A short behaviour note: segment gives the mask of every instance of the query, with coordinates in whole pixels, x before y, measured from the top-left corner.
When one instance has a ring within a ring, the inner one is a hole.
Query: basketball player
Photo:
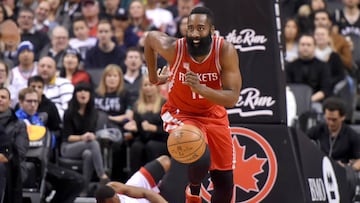
[[[149,32],[145,40],[145,56],[148,68],[150,81],[155,84],[163,84],[168,82],[168,89],[169,97],[162,109],[162,118],[164,122],[164,127],[169,133],[178,126],[185,124],[191,124],[201,129],[206,137],[210,153],[211,164],[207,163],[189,165],[188,174],[190,183],[186,190],[186,202],[201,202],[200,193],[201,183],[209,171],[214,188],[211,203],[227,203],[231,201],[233,190],[233,148],[227,113],[225,107],[233,107],[238,100],[242,83],[237,52],[233,46],[222,38],[214,35],[213,14],[207,7],[195,7],[188,18],[186,37],[179,39],[172,38],[163,33],[155,31]],[[157,53],[167,60],[170,68],[157,71],[156,57]]]
[[[101,187],[96,191],[95,196],[98,203],[163,203],[167,203],[167,201],[159,195],[159,189],[157,186],[163,175],[167,172],[170,167],[170,160],[168,156],[163,155],[148,163],[138,171],[128,180],[126,184],[118,182],[110,182],[106,185]]]

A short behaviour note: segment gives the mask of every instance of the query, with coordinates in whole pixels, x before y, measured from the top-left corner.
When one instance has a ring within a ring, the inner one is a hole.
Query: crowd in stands
[[[14,21],[20,31],[21,39],[18,44],[1,43],[0,48],[0,86],[8,90],[9,96],[8,108],[2,109],[2,101],[7,99],[7,92],[0,90],[0,125],[3,112],[25,121],[27,125],[43,125],[54,134],[52,161],[56,166],[56,156],[83,160],[82,176],[86,185],[95,178],[102,183],[110,180],[123,182],[147,162],[163,154],[167,154],[166,145],[167,134],[163,130],[160,115],[161,106],[167,98],[166,86],[157,86],[150,83],[146,75],[147,70],[143,54],[144,38],[149,30],[158,30],[178,38],[185,36],[187,19],[191,9],[204,3],[199,0],[14,0],[3,0],[0,4],[0,24],[5,21]],[[309,85],[313,91],[311,99],[315,111],[321,113],[323,101],[329,97],[336,96],[340,85],[344,81],[357,90],[357,82],[360,78],[360,0],[283,0],[282,5],[285,69],[287,83],[299,83]],[[109,126],[115,126],[120,129],[124,137],[122,142],[112,143],[111,168],[109,172],[103,165],[104,157],[100,155],[102,145],[96,140],[97,121],[101,114],[105,114]],[[0,175],[0,201],[17,193],[8,190]],[[0,174],[2,171],[2,164],[7,163],[11,157],[2,157],[0,150]],[[336,9],[329,9],[328,3],[339,3]],[[158,62],[159,67],[166,65],[165,60],[159,57]],[[83,196],[89,195],[86,187],[81,190]],[[46,112],[46,122],[38,114]],[[128,157],[134,157],[129,166]],[[16,159],[23,160],[24,153]]]
[[[91,195],[90,181],[105,183],[111,180],[124,182],[143,165],[161,155],[168,154],[166,146],[167,133],[163,131],[160,115],[161,106],[166,99],[166,87],[153,85],[149,81],[143,54],[143,41],[148,31],[159,30],[175,37],[182,37],[186,28],[186,17],[194,7],[203,4],[198,0],[80,0],[21,0],[17,1],[1,1],[0,6],[0,23],[11,21],[17,25],[20,35],[20,40],[17,44],[2,42],[0,48],[0,84],[4,91],[0,91],[0,105],[5,107],[0,113],[11,117],[13,123],[18,119],[24,121],[25,125],[12,130],[11,133],[18,132],[19,145],[18,154],[12,149],[10,154],[0,151],[0,202],[20,202],[21,184],[27,177],[26,170],[13,171],[17,176],[16,180],[8,171],[27,159],[25,154],[31,141],[23,134],[32,126],[42,126],[51,132],[52,139],[48,181],[57,194],[52,198],[54,202],[71,202],[77,196]],[[96,135],[97,130],[102,130],[108,126],[119,128],[123,136],[122,141],[111,143],[110,157],[105,157],[102,153],[103,144]],[[82,160],[82,170],[70,172],[57,163],[59,157],[78,160]],[[66,189],[65,183],[71,184],[69,176],[78,188]],[[159,57],[158,61],[159,67],[166,65],[165,61]],[[105,167],[103,159],[108,159],[112,157],[111,163]],[[60,194],[67,194],[68,199],[61,199]],[[57,169],[69,177],[56,174]],[[8,156],[12,153],[17,154],[16,159]],[[1,123],[3,128],[7,129],[7,124]],[[13,190],[8,187],[12,182]],[[2,167],[9,165],[8,169]],[[130,156],[132,161],[127,160]]]

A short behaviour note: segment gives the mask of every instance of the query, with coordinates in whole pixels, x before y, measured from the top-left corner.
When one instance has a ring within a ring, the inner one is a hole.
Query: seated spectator
[[[9,70],[8,66],[4,61],[0,60],[0,86],[4,87],[8,87],[9,85]]]
[[[130,21],[127,13],[126,12],[124,13],[120,13],[112,18],[111,23],[114,28],[114,36],[118,45],[123,45],[127,48],[134,47],[138,46],[139,38],[133,31],[134,27],[130,24]]]
[[[57,70],[61,69],[63,65],[63,59],[65,52],[65,51],[69,46],[68,41],[69,43],[69,34],[65,27],[61,26],[57,26],[52,30],[51,37],[51,42],[44,47],[41,51],[39,55],[40,55],[40,58],[47,56],[52,57],[55,61]]]
[[[34,25],[35,14],[33,10],[28,8],[22,8],[19,12],[19,14],[17,18],[17,23],[19,27],[21,34],[21,41],[29,41],[34,45],[35,61],[37,61],[40,57],[40,53],[44,48],[46,46],[50,43],[50,39],[46,33],[40,31],[36,31]]]
[[[98,30],[98,24],[100,20],[100,15],[99,17],[100,11],[100,2],[97,0],[85,0],[81,1],[81,11],[82,15],[85,19],[90,30],[89,31],[89,36],[94,37],[96,37]]]
[[[185,16],[180,19],[179,20],[177,24],[177,31],[175,35],[175,37],[180,38],[184,37],[186,36],[187,24],[188,20],[188,16]]]
[[[21,120],[22,120],[28,125],[45,126],[43,118],[40,117],[37,111],[38,110],[39,100],[39,96],[36,90],[32,88],[28,87],[21,90],[20,91],[18,96],[19,98],[19,107],[20,107],[15,113],[17,117]]]
[[[12,107],[13,107],[17,104],[18,100],[18,93],[19,91],[27,86],[27,81],[30,77],[38,74],[38,70],[37,63],[35,60],[34,46],[33,45],[30,41],[24,41],[19,44],[17,51],[19,65],[11,69],[10,78],[10,84],[9,89],[12,93],[12,99],[11,97],[12,103]]]
[[[63,67],[61,68],[59,76],[67,79],[70,80],[73,85],[75,85],[81,82],[85,82],[90,84],[92,83],[90,75],[84,70],[80,69],[81,56],[79,52],[75,49],[71,48],[69,48],[65,50],[65,52],[63,60]]]
[[[47,173],[46,180],[51,185],[52,189],[56,191],[55,195],[52,199],[51,203],[72,203],[82,190],[84,186],[84,181],[81,175],[77,173],[58,166],[48,161],[48,168]],[[19,100],[20,108],[16,111],[16,115],[19,119],[24,121],[27,125],[44,126],[45,121],[38,113],[38,109],[39,101],[40,97],[38,93],[35,89],[29,87],[21,90],[19,94]],[[63,177],[59,176],[60,172],[68,177]]]
[[[151,83],[150,82],[148,76],[143,76],[140,88],[140,93],[139,98],[135,104],[134,109],[134,119],[130,121],[124,125],[125,130],[133,133],[134,140],[131,146],[131,157],[137,157],[136,159],[132,159],[131,164],[131,168],[133,174],[143,165],[159,156],[168,154],[167,147],[166,143],[168,135],[163,129],[163,123],[160,114],[161,107],[165,103],[165,99],[161,97],[160,92],[160,87]]]
[[[125,57],[125,46],[119,46],[112,40],[113,34],[112,28],[110,22],[106,20],[101,20],[98,25],[97,36],[98,41],[96,46],[87,51],[86,55],[86,59],[84,65],[84,70],[92,68],[102,69],[110,64],[116,64],[121,67],[125,67],[123,65]],[[125,71],[123,68],[123,72]]]
[[[26,178],[26,173],[24,164],[26,155],[29,145],[29,141],[25,123],[22,121],[18,120],[15,114],[10,107],[10,94],[9,90],[3,87],[0,87],[0,125],[3,132],[0,137],[0,199],[5,193],[4,202],[22,202],[22,183]]]
[[[284,35],[286,47],[285,48],[285,61],[288,63],[293,61],[298,58],[298,46],[299,28],[297,22],[294,18],[291,18],[286,20],[284,30]]]
[[[89,28],[84,18],[80,17],[75,19],[74,20],[72,24],[73,32],[75,37],[71,38],[69,42],[69,46],[75,49],[79,50],[83,62],[86,58],[86,52],[90,49],[96,45],[96,41],[97,41],[96,37],[90,37],[89,34]]]
[[[327,29],[329,28],[321,27],[320,26],[315,28],[314,33],[315,43],[316,41],[315,55],[316,57],[327,64],[330,71],[330,76],[328,79],[330,82],[332,91],[334,89],[336,84],[341,81],[345,79],[345,74],[346,70],[344,65],[339,55],[335,52],[330,44],[330,30]]]
[[[50,6],[49,2],[45,1],[41,1],[37,6],[35,12],[35,17],[34,24],[35,30],[43,32],[47,34],[50,30],[50,23],[48,19],[49,14],[50,10]]]
[[[91,86],[86,83],[80,83],[75,86],[73,96],[69,103],[69,107],[66,111],[64,117],[63,138],[63,142],[61,145],[61,155],[66,158],[83,159],[83,175],[86,181],[86,186],[91,181],[94,168],[101,183],[109,182],[109,179],[105,172],[99,144],[95,135],[98,117],[98,113],[94,105],[94,94]]]
[[[302,35],[299,39],[299,58],[292,62],[287,64],[286,69],[286,75],[287,83],[299,83],[308,85],[313,88],[313,94],[310,100],[313,102],[314,110],[321,113],[321,102],[332,93],[331,84],[329,80],[330,76],[330,72],[328,67],[326,63],[321,61],[315,57],[315,41],[312,35]]]
[[[142,59],[143,59],[143,52],[139,49],[134,47],[127,49],[125,61],[126,69],[124,76],[125,89],[129,92],[130,100],[130,105],[133,106],[133,105],[138,98],[139,94],[139,90],[141,86],[142,72],[142,68],[146,69]]]
[[[29,87],[35,90],[38,94],[39,101],[39,105],[37,111],[40,113],[46,113],[47,115],[47,121],[45,125],[51,132],[59,131],[62,125],[62,122],[55,104],[48,99],[43,93],[44,89],[44,80],[40,77],[42,76],[34,76],[28,79],[28,87]]]
[[[63,118],[64,112],[68,108],[68,103],[72,97],[73,90],[74,88],[70,81],[64,78],[58,77],[56,75],[56,66],[55,61],[50,57],[46,56],[41,58],[39,62],[39,74],[45,82],[44,95],[55,104],[59,113],[61,119]]]
[[[123,73],[120,67],[116,65],[110,63],[104,70],[99,84],[96,90],[95,103],[95,107],[100,110],[108,114],[110,120],[116,122],[119,128],[124,132],[123,125],[130,120],[132,120],[132,112],[130,102],[130,98],[129,94],[125,88],[124,84]],[[120,143],[113,143],[112,146],[113,155],[112,172],[111,176],[112,180],[119,180],[124,181],[129,177],[124,173],[123,168],[125,168],[126,162],[126,142]],[[125,140],[130,141],[132,136],[126,136],[129,134],[126,134]]]
[[[353,169],[351,170],[347,170],[347,177],[349,182],[353,188],[351,192],[354,192],[355,185],[357,180],[353,178],[358,176],[351,173],[360,172],[360,135],[351,128],[344,123],[346,112],[346,107],[344,101],[338,98],[330,97],[323,102],[323,107],[325,122],[317,125],[310,129],[307,134],[310,138],[316,142],[320,149],[322,151],[329,157],[338,162],[339,165],[348,169]]]
[[[348,71],[350,73],[354,71],[353,69],[352,52],[350,44],[351,44],[347,39],[336,31],[335,26],[333,26],[333,23],[330,14],[327,10],[317,10],[314,14],[314,23],[315,27],[325,27],[332,31],[330,33],[331,41],[331,45],[335,52],[340,55],[340,56],[345,67]]]

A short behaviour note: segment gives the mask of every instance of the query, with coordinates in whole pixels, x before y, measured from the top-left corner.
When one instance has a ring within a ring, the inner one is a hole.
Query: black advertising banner
[[[255,203],[267,203],[282,202],[286,203],[323,202],[336,203],[349,202],[348,189],[346,182],[345,170],[334,162],[330,160],[303,134],[290,133],[288,128],[284,125],[271,125],[245,124],[247,125],[232,126],[231,130],[233,138],[236,160],[234,171],[234,198],[232,202]],[[161,193],[169,202],[176,203],[182,203],[185,201],[184,190],[187,183],[187,165],[181,164],[174,161],[170,171],[165,177],[161,185]],[[210,178],[205,178],[202,184],[201,193],[204,203],[210,203],[210,200],[213,188]]]
[[[225,39],[233,44],[238,51],[240,59],[240,67],[243,78],[243,87],[236,107],[228,110],[230,121],[232,124],[243,123],[269,123],[273,124],[286,122],[285,88],[285,78],[282,61],[282,55],[280,49],[281,29],[279,5],[278,0],[238,0],[234,1],[205,1],[205,6],[209,7],[214,13],[215,19],[215,27]]]

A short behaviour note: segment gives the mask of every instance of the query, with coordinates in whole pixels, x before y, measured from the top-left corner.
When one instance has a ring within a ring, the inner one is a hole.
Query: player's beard
[[[193,40],[196,38],[186,37],[187,47],[187,48],[189,52],[192,57],[196,57],[203,56],[208,54],[210,50],[212,42],[212,36],[210,32],[208,36],[199,38],[200,42],[199,41],[198,46],[195,46]]]

